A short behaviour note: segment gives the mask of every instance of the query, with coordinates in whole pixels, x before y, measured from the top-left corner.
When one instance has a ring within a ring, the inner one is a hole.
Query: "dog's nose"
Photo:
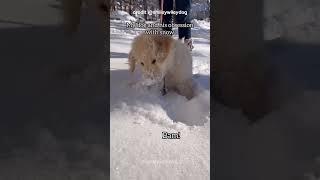
[[[148,79],[152,79],[152,76],[149,74],[144,74],[144,76],[143,74],[144,78]]]

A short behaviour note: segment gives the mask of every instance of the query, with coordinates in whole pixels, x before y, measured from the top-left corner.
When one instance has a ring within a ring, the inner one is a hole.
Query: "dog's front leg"
[[[177,87],[176,87],[179,94],[186,97],[188,100],[192,99],[195,95],[194,88],[192,80],[188,80],[183,83],[178,84]]]

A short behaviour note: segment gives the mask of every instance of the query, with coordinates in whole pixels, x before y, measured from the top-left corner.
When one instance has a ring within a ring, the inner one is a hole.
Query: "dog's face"
[[[135,65],[140,66],[142,70],[144,78],[149,79],[153,81],[161,81],[166,73],[166,64],[168,60],[167,58],[170,52],[173,40],[171,36],[149,35],[144,34],[135,38],[132,45],[132,48],[129,54],[129,60],[130,70],[133,72],[135,69]]]

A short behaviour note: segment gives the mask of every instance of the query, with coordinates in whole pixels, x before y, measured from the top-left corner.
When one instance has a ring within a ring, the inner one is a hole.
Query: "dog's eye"
[[[152,64],[155,64],[156,63],[156,59],[153,59]]]
[[[144,66],[144,63],[142,62],[141,61],[141,65]]]

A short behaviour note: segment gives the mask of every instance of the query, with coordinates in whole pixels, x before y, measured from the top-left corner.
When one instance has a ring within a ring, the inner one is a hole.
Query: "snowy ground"
[[[2,84],[0,91],[1,106],[0,115],[0,180],[106,180],[109,176],[106,170],[108,165],[107,158],[108,150],[106,143],[105,127],[106,123],[106,102],[103,102],[107,93],[103,87],[106,81],[96,81],[95,85],[85,88],[83,82],[66,80],[63,75],[51,72],[60,64],[75,64],[96,54],[91,48],[96,49],[97,37],[91,32],[96,30],[90,24],[93,20],[87,17],[83,17],[89,21],[81,23],[79,37],[76,42],[86,50],[72,54],[67,54],[65,49],[67,45],[60,26],[61,16],[59,1],[51,0],[38,1],[32,0],[25,3],[17,0],[2,0],[0,4],[0,58],[2,62],[0,69],[0,80]]]
[[[148,180],[155,179],[178,180],[209,179],[210,155],[209,134],[210,120],[209,122],[210,108],[210,86],[209,82],[210,74],[210,37],[209,35],[210,27],[208,22],[197,21],[196,27],[192,31],[195,48],[192,53],[193,59],[195,79],[198,84],[198,95],[193,100],[188,101],[183,97],[174,93],[170,93],[162,97],[158,91],[148,91],[141,88],[134,88],[128,87],[128,83],[132,77],[128,70],[127,60],[128,54],[132,40],[136,35],[143,31],[143,29],[126,29],[123,21],[112,20],[111,23],[111,35],[110,84],[110,116],[111,138],[110,150],[111,160],[111,179],[115,180],[130,179]],[[181,140],[165,140],[161,139],[161,135],[162,131],[173,132],[181,132]]]
[[[274,98],[282,101],[283,105],[266,116],[253,126],[247,126],[248,121],[239,110],[227,108],[221,105],[215,104],[212,121],[214,129],[210,129],[215,138],[214,144],[215,156],[215,171],[217,179],[271,180],[320,180],[320,157],[320,123],[319,119],[320,95],[320,65],[319,60],[320,56],[319,1],[308,0],[302,1],[283,0],[285,1],[272,0],[266,1],[265,22],[265,32],[266,44],[269,61],[273,64],[278,73],[279,84],[271,88],[277,89],[274,93]],[[278,38],[287,39],[291,41],[276,39]]]
[[[265,38],[269,40],[275,38],[284,37],[292,39],[297,42],[305,42],[313,43],[317,42],[320,38],[320,34],[318,33],[320,29],[320,1],[314,0],[306,0],[302,1],[298,0],[283,0],[280,2],[277,0],[268,0],[264,2],[265,8],[264,14],[265,18],[264,26],[265,24]]]

